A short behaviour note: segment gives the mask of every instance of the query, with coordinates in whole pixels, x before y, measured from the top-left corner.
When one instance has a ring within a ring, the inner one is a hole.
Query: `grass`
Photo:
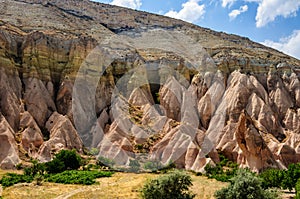
[[[10,187],[7,188],[3,190],[3,195],[2,195],[4,199],[19,199],[21,198],[28,199],[32,198],[37,199],[48,199],[55,198],[66,193],[79,188],[83,186],[79,185],[65,185],[50,183],[43,183],[43,185],[41,186],[36,186],[33,184],[21,184]]]
[[[21,170],[4,170],[0,169],[0,178],[2,178],[6,173],[10,173],[23,174],[23,171]]]
[[[65,198],[74,199],[88,198],[91,199],[96,198],[109,199],[113,198],[116,199],[120,198],[136,199],[140,198],[139,195],[139,191],[147,179],[157,178],[158,174],[142,173],[144,174],[124,173],[115,173],[112,177],[106,178],[100,178],[96,180],[101,184],[92,185],[88,186],[80,185],[67,185],[44,182],[41,186],[36,186],[32,184],[22,184],[6,188],[3,192],[3,198],[8,199],[28,199],[32,198],[39,199]],[[219,182],[213,179],[209,179],[203,176],[198,176],[192,175],[193,182],[192,191],[197,194],[196,199],[212,199],[215,191],[227,185],[227,183]]]

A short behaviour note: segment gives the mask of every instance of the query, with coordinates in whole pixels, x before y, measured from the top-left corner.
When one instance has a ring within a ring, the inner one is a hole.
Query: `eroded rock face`
[[[82,142],[75,129],[73,125],[66,115],[64,116],[56,112],[54,112],[48,120],[46,124],[46,129],[50,132],[50,136],[49,140],[44,142],[40,147],[38,154],[41,161],[50,161],[54,153],[62,149],[75,149],[79,152],[82,153]]]
[[[166,112],[168,117],[177,121],[180,121],[181,115],[181,110],[182,96],[184,89],[180,83],[173,77],[171,77],[171,78],[167,80],[165,85],[164,85],[160,91],[159,96],[160,94],[160,102],[162,106],[166,109]]]
[[[18,149],[16,141],[15,142],[14,132],[13,130],[2,114],[0,116],[0,144],[1,142],[0,149],[1,153],[0,154],[0,168],[3,169],[14,169],[16,164],[18,164],[20,161],[18,153]]]
[[[273,167],[278,168],[278,166],[273,155],[265,143],[264,139],[262,137],[259,132],[252,123],[252,121],[248,115],[244,113],[242,113],[237,124],[237,127],[235,132],[235,136],[239,147],[241,151],[237,158],[237,162],[254,170],[258,172],[264,169]]]
[[[56,108],[50,93],[49,92],[46,87],[42,82],[41,80],[34,78],[30,78],[25,81],[25,91],[24,98],[27,110],[32,115],[39,126],[44,126],[47,119]]]
[[[20,116],[19,116],[21,109],[21,91],[22,87],[20,79],[17,75],[17,71],[15,75],[9,75],[5,69],[6,68],[0,68],[0,106],[1,112],[5,117],[8,122],[15,132],[18,128],[20,120]]]
[[[18,163],[25,153],[42,161],[49,161],[54,153],[62,149],[75,149],[79,152],[83,152],[83,147],[100,149],[98,155],[113,159],[122,166],[128,167],[130,160],[135,159],[143,164],[150,160],[157,160],[167,165],[171,160],[181,168],[202,171],[207,164],[214,164],[219,161],[218,152],[243,166],[258,172],[268,167],[285,168],[291,163],[300,161],[300,82],[300,61],[247,39],[194,26],[177,20],[84,0],[71,0],[67,5],[60,1],[51,0],[46,3],[39,0],[10,1],[5,0],[0,5],[1,18],[0,25],[0,110],[1,114],[0,137],[0,167],[5,168],[12,168]]]
[[[26,111],[26,112],[21,113],[20,127],[21,133],[21,142],[22,146],[27,153],[32,157],[35,157],[36,153],[41,145],[43,144],[44,140],[43,135],[39,127],[30,113]]]

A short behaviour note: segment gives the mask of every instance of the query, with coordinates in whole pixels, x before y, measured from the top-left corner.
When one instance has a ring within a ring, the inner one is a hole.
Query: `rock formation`
[[[119,7],[82,0],[0,0],[0,9],[0,167],[9,169],[31,157],[48,162],[58,150],[75,148],[80,154],[86,149],[97,148],[100,156],[112,159],[121,167],[127,167],[133,158],[143,164],[147,161],[160,161],[163,165],[174,161],[178,167],[202,172],[206,164],[214,164],[218,162],[220,152],[243,167],[248,167],[257,172],[270,167],[285,168],[291,163],[300,161],[300,85],[299,81],[300,69],[300,61],[275,50],[241,37],[203,28],[178,20]]]
[[[15,166],[14,165],[18,164],[20,160],[18,154],[18,149],[13,129],[11,128],[9,124],[4,117],[5,116],[0,115],[0,137],[1,145],[0,164],[0,168],[5,169],[11,169]]]

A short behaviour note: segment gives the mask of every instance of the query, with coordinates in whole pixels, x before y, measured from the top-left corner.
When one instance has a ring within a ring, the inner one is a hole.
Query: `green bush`
[[[300,199],[300,179],[298,179],[295,187],[296,194],[295,199]]]
[[[36,176],[35,174],[34,180],[37,186],[38,184],[38,186],[42,185],[44,178],[44,176],[39,174],[37,174]]]
[[[167,163],[169,164],[163,165],[161,162],[157,160],[152,160],[154,161],[149,161],[144,163],[143,168],[146,170],[150,170],[152,172],[157,172],[166,173],[176,168],[176,167],[175,163],[171,162]]]
[[[183,172],[177,171],[176,171],[164,175],[156,179],[151,180],[146,183],[143,187],[141,191],[142,198],[147,199],[191,199],[195,197],[195,195],[190,192],[189,191],[189,187],[192,186],[192,180],[190,176]]]
[[[226,170],[219,164],[215,165],[217,166],[212,166],[208,164],[209,165],[206,165],[204,169],[205,169],[205,175],[209,178],[213,178],[219,181],[226,182],[227,182],[233,177],[236,175],[237,169],[236,165],[233,166],[233,168],[227,168]]]
[[[221,153],[219,153],[220,162],[215,165],[216,166],[209,165],[209,164],[205,166],[205,175],[209,178],[213,178],[219,181],[226,182],[230,181],[228,180],[235,176],[238,169],[238,164],[235,163],[229,160]]]
[[[18,163],[17,165],[16,163],[16,168],[17,170],[21,170],[23,167],[22,163]]]
[[[14,173],[8,173],[4,175],[0,181],[0,184],[4,187],[8,187],[18,183],[25,183],[25,182],[29,183],[33,181],[33,177],[32,176],[16,174]]]
[[[46,170],[46,167],[44,163],[38,163],[38,161],[36,160],[31,160],[32,166],[27,168],[24,168],[24,175],[31,176],[33,177],[38,174],[41,175],[43,175]]]
[[[258,176],[262,179],[262,186],[264,189],[273,187],[280,188],[281,188],[281,185],[284,178],[284,171],[277,169],[268,169],[264,171]]]
[[[46,163],[46,170],[49,174],[60,173],[67,170],[77,170],[81,165],[82,161],[81,157],[77,154],[75,150],[62,150],[57,154],[55,155],[52,161]]]
[[[102,166],[106,166],[110,168],[113,168],[115,164],[115,161],[111,159],[103,157],[104,156],[100,156],[97,161],[97,165]]]
[[[214,176],[218,175],[223,174],[223,168],[219,165],[213,166],[209,164],[207,164],[204,169],[205,171],[206,176],[210,178],[214,178]]]
[[[140,169],[140,162],[139,164],[138,160],[130,160],[130,161],[129,165],[130,167],[129,171],[134,172],[138,172]]]
[[[223,154],[219,154],[219,156],[220,160],[219,165],[223,167],[224,166],[226,166],[229,161],[228,158],[226,158]]]
[[[261,181],[256,175],[252,173],[249,170],[242,169],[238,170],[237,175],[230,180],[230,185],[216,192],[215,191],[215,195],[216,199],[269,199],[273,199],[278,197],[276,192],[273,192],[268,190],[264,190],[261,185]]]
[[[91,155],[95,156],[99,154],[99,149],[95,148],[91,148],[89,152],[87,153],[90,155]]]
[[[35,177],[27,175],[23,175],[11,173],[4,175],[0,181],[0,183],[4,187],[8,187],[18,183],[23,183],[25,182],[30,183],[34,180],[35,180],[37,185],[41,185],[43,180],[50,182],[68,184],[82,184],[87,185],[94,184],[96,178],[105,177],[112,177],[110,176],[114,173],[113,172],[101,171],[84,171],[68,170],[70,171],[65,171],[61,173],[48,175],[41,175],[39,174],[35,175]]]
[[[288,166],[288,170],[284,171],[283,174],[282,186],[285,190],[286,189],[292,190],[296,185],[297,180],[300,178],[300,164],[291,164]]]
[[[170,161],[167,165],[164,166],[164,164],[161,169],[158,170],[163,173],[167,173],[167,172],[171,171],[176,168],[176,164],[174,162]]]
[[[83,168],[83,170],[85,170],[89,171],[96,166],[92,165],[94,164],[87,164],[89,165],[85,165]]]
[[[54,158],[53,160],[46,163],[45,164],[47,173],[51,174],[60,173],[64,171],[65,170],[65,166],[64,162],[59,160],[59,159]]]
[[[144,166],[144,169],[152,171],[152,172],[157,171],[163,168],[163,166],[161,162],[156,160],[152,160],[154,161],[149,161],[145,163],[144,162],[143,168]]]
[[[56,154],[54,159],[57,159],[63,162],[65,166],[65,170],[74,170],[78,169],[81,165],[82,160],[80,156],[80,155],[77,154],[75,150],[62,150],[57,154]]]
[[[50,175],[47,179],[48,182],[60,183],[65,184],[79,184],[90,185],[95,183],[96,182],[95,180],[96,178],[105,177],[112,177],[110,176],[114,173],[106,171],[84,171],[68,170],[70,171],[65,171],[61,173],[55,174]]]

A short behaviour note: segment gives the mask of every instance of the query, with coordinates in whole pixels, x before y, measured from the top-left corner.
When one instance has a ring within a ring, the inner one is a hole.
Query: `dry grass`
[[[217,190],[219,190],[224,187],[228,185],[228,183],[221,182],[214,179],[208,179],[207,177],[201,176],[192,176],[193,181],[193,185],[191,189],[193,192],[193,193],[197,194],[195,198],[198,199],[213,199],[214,192]]]
[[[52,199],[57,197],[66,193],[82,187],[81,185],[65,185],[50,183],[45,183],[41,186],[37,186],[33,184],[20,184],[4,189],[3,194],[3,198],[6,199]]]
[[[29,199],[33,198],[38,199],[67,199],[65,198],[74,199],[80,199],[84,198],[89,199],[97,198],[106,199],[119,199],[123,198],[132,199],[139,199],[139,191],[147,179],[152,179],[157,177],[157,174],[143,174],[121,173],[115,173],[112,177],[106,178],[101,178],[97,180],[100,184],[88,186],[80,185],[66,185],[50,183],[45,183],[41,186],[36,186],[32,184],[28,184],[18,185],[11,187],[7,188],[3,191],[3,195],[4,199]],[[197,194],[196,199],[209,199],[214,198],[213,193],[217,190],[227,185],[225,183],[219,182],[212,179],[208,179],[202,176],[193,176],[193,187],[190,189]]]
[[[7,173],[14,173],[21,174],[24,172],[21,170],[1,170],[0,168],[0,177],[1,179],[3,175]]]

